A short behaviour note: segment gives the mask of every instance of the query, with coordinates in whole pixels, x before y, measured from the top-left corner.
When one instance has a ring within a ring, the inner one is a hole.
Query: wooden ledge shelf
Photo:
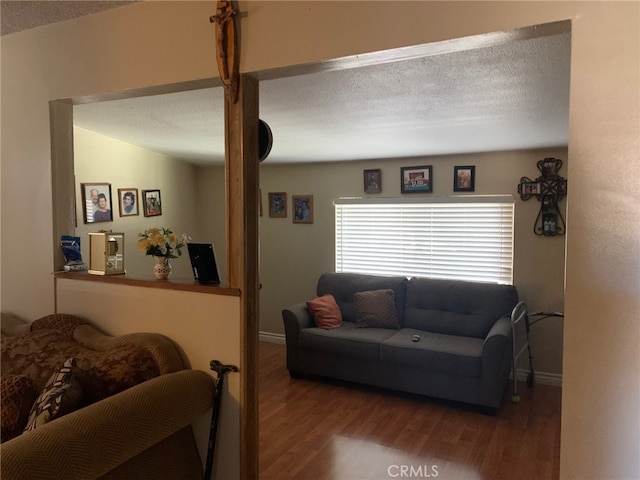
[[[210,294],[236,296],[240,296],[240,289],[236,288],[230,288],[223,285],[203,285],[198,283],[191,279],[176,277],[172,277],[166,280],[161,280],[155,279],[152,275],[146,276],[132,276],[127,274],[119,275],[93,275],[85,271],[77,272],[63,272],[59,271],[54,273],[55,279],[65,279],[96,282],[120,285],[127,285],[148,288],[153,288]]]

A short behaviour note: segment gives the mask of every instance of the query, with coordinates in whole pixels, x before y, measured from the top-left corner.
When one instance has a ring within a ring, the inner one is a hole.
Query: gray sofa
[[[286,337],[287,367],[293,379],[312,374],[487,407],[490,412],[495,413],[503,397],[510,373],[512,340],[510,314],[519,300],[515,286],[421,278],[390,277],[345,273],[327,273],[318,278],[317,295],[333,294],[342,314],[343,324],[338,328],[328,330],[317,327],[305,301],[282,311]],[[354,299],[356,292],[393,289],[399,328],[360,328],[357,323]],[[420,340],[412,341],[416,334]]]

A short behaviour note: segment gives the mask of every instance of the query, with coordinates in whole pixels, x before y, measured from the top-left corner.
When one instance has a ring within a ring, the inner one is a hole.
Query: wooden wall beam
[[[258,250],[259,167],[258,156],[258,109],[259,91],[257,79],[246,75],[240,75],[237,101],[232,103],[225,99],[225,134],[227,206],[227,267],[229,287],[241,289],[241,316],[240,347],[241,351],[240,378],[240,472],[242,480],[258,480],[258,360],[257,356],[258,342],[259,299]]]

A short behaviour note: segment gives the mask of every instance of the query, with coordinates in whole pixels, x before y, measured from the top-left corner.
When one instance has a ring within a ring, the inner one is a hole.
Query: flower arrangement
[[[177,258],[182,254],[181,250],[191,238],[184,234],[179,238],[173,233],[171,229],[163,227],[154,227],[146,230],[142,233],[137,234],[140,238],[137,243],[137,247],[147,255],[151,255],[156,257]]]

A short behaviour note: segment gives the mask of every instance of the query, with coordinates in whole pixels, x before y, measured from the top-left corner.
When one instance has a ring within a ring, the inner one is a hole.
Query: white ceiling
[[[520,39],[489,46],[391,63],[260,81],[260,117],[270,125],[275,140],[267,162],[327,161],[408,157],[564,146],[568,144],[568,121],[570,54],[570,34],[561,34]],[[197,163],[224,162],[223,88],[200,90],[78,105],[74,109],[74,122],[77,126],[156,151]],[[134,3],[129,1],[18,1],[2,0],[1,5],[2,35]]]
[[[570,69],[570,35],[563,34],[514,41],[488,47],[377,65],[260,81],[260,116],[272,129],[274,140],[268,162],[273,163],[392,158],[567,146],[568,140],[569,73]],[[210,88],[183,92],[77,105],[74,109],[74,122],[77,126],[155,151],[201,164],[224,161],[223,88]]]

